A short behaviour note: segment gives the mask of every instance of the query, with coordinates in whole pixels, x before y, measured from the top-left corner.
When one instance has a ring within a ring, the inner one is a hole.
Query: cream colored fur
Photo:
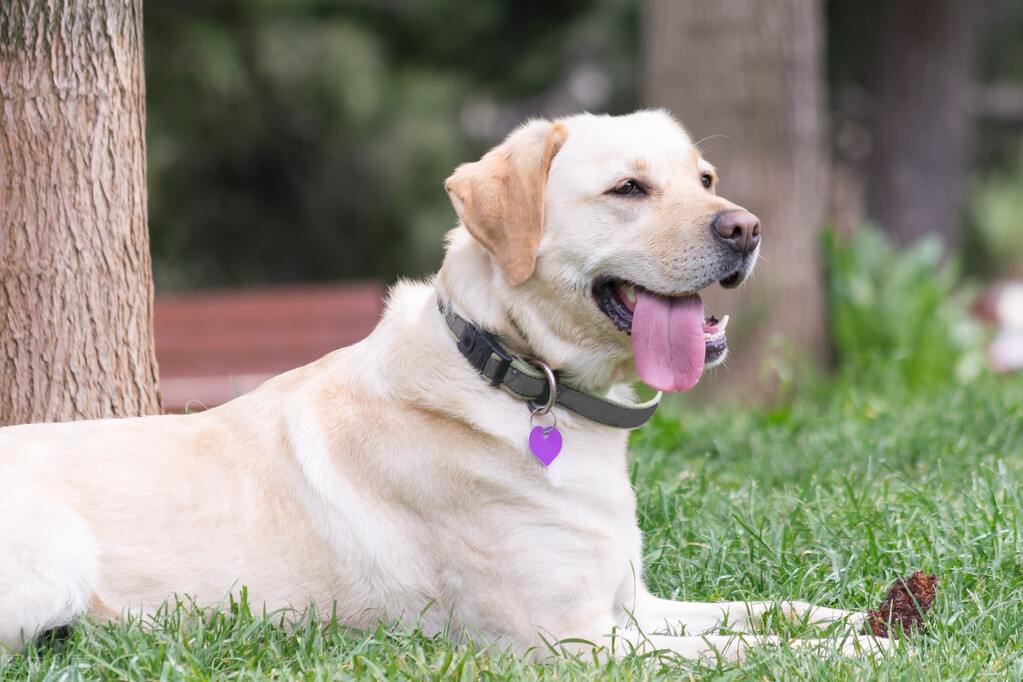
[[[771,638],[704,635],[724,621],[742,631],[773,603],[680,603],[654,597],[644,588],[641,543],[625,456],[627,433],[557,409],[565,449],[548,469],[526,447],[531,417],[525,404],[486,384],[460,355],[437,309],[438,297],[524,355],[542,358],[576,386],[628,399],[636,376],[629,339],[595,305],[590,291],[595,276],[612,273],[664,293],[690,293],[723,278],[730,267],[708,228],[710,215],[734,206],[700,185],[709,168],[680,126],[661,111],[616,118],[587,115],[527,124],[480,162],[460,167],[446,185],[465,224],[451,232],[444,266],[433,282],[395,286],[380,324],[366,340],[273,379],[223,406],[199,414],[9,427],[0,431],[0,643],[15,651],[42,631],[84,616],[108,617],[149,612],[177,594],[209,605],[245,585],[252,604],[303,609],[312,604],[357,628],[392,619],[418,620],[428,633],[442,630],[545,657],[544,639],[580,638],[615,650],[662,648],[690,657],[717,652],[734,658],[746,645]],[[636,176],[654,189],[640,202],[607,194],[615,184]],[[861,616],[819,607],[812,619],[861,621]],[[852,636],[845,649],[874,647],[873,639]],[[804,602],[781,605],[796,617],[811,609]]]

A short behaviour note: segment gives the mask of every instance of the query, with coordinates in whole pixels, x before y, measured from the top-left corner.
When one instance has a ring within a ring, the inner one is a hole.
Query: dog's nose
[[[760,223],[758,218],[750,212],[740,209],[736,209],[723,212],[717,215],[713,223],[713,227],[718,237],[737,253],[745,255],[751,252],[758,246],[760,239]]]

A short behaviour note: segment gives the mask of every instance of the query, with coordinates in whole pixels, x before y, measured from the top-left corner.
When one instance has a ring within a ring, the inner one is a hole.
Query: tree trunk
[[[818,235],[824,217],[827,162],[823,141],[822,23],[820,0],[776,0],[768,3],[745,0],[645,0],[643,24],[646,49],[645,94],[647,105],[664,107],[677,114],[721,176],[720,193],[757,214],[763,225],[761,259],[751,281],[733,293],[715,288],[703,297],[716,315],[732,314],[728,332],[731,359],[712,381],[716,393],[749,395],[774,390],[789,368],[809,360],[823,363],[827,349]],[[764,364],[771,349],[787,354],[772,366]],[[774,370],[766,383],[762,367]]]
[[[958,241],[962,202],[962,190],[970,159],[970,104],[973,93],[973,73],[987,0],[890,0],[885,8],[879,53],[877,96],[873,111],[873,140],[867,196],[867,214],[901,244],[911,243],[927,235],[937,235],[946,246],[955,246]]]
[[[5,0],[0,6],[0,323],[0,424],[151,414],[161,411],[152,333],[152,281],[147,225],[144,86],[141,0],[119,2],[100,0]]]

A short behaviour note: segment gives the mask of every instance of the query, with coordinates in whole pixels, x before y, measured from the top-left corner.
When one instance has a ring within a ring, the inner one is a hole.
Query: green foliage
[[[146,6],[150,225],[155,277],[159,288],[374,277],[387,280],[432,270],[440,259],[443,233],[455,223],[441,184],[452,168],[468,155],[468,144],[458,129],[459,101],[467,86],[459,74],[436,71],[425,65],[394,61],[380,36],[349,14],[315,3],[285,4],[222,0],[207,4],[156,2]]]
[[[824,251],[831,330],[839,371],[845,376],[867,384],[892,380],[913,388],[941,384],[951,377],[964,381],[974,378],[982,371],[984,360],[981,349],[982,336],[976,323],[969,317],[970,293],[959,286],[957,269],[951,260],[942,261],[941,245],[935,240],[924,240],[906,249],[897,249],[879,231],[864,225],[845,243],[832,232],[825,233]]]
[[[975,180],[971,187],[969,202],[971,247],[968,251],[973,269],[989,278],[1000,276],[1023,276],[1023,230],[1020,225],[1023,214],[1023,143],[1020,143],[1012,163],[1005,171],[992,173],[983,180]]]
[[[991,3],[983,10],[989,12],[987,30],[984,43],[984,48],[979,54],[978,74],[980,82],[1007,83],[1023,81],[1023,42],[1019,38],[1023,25],[1023,4],[1015,0],[1001,0]]]
[[[488,134],[475,138],[463,120],[468,104],[481,101],[496,106],[508,101],[543,96],[579,61],[594,62],[619,83],[611,95],[634,107],[636,8],[627,0],[529,0],[421,1],[321,0],[151,0],[145,9],[150,231],[157,289],[340,279],[417,277],[436,270],[441,260],[444,234],[456,221],[442,184],[457,164],[476,158],[508,128],[541,111],[529,104],[515,106]]]

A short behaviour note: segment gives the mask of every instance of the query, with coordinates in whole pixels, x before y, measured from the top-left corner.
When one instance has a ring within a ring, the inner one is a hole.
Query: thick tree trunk
[[[147,226],[144,87],[141,1],[87,0],[5,0],[0,6],[0,321],[0,424],[149,414],[161,411],[152,334],[152,285]]]
[[[822,16],[819,0],[778,0],[766,3],[743,0],[646,0],[643,23],[646,49],[645,84],[646,104],[668,108],[679,116],[721,175],[720,193],[759,215],[763,226],[761,259],[751,281],[735,292],[713,290],[703,298],[716,314],[733,314],[728,333],[731,352],[728,367],[712,379],[716,392],[731,393],[759,388],[774,389],[773,382],[761,383],[763,365],[770,346],[784,347],[791,355],[782,362],[824,361],[827,347],[818,236],[824,216],[827,162],[823,142]],[[777,344],[781,337],[793,345]]]
[[[873,142],[867,196],[868,214],[901,244],[907,244],[927,235],[937,235],[947,247],[958,243],[964,181],[970,160],[970,105],[973,92],[973,73],[987,0],[889,0],[885,9],[879,54],[877,96],[873,112]]]

